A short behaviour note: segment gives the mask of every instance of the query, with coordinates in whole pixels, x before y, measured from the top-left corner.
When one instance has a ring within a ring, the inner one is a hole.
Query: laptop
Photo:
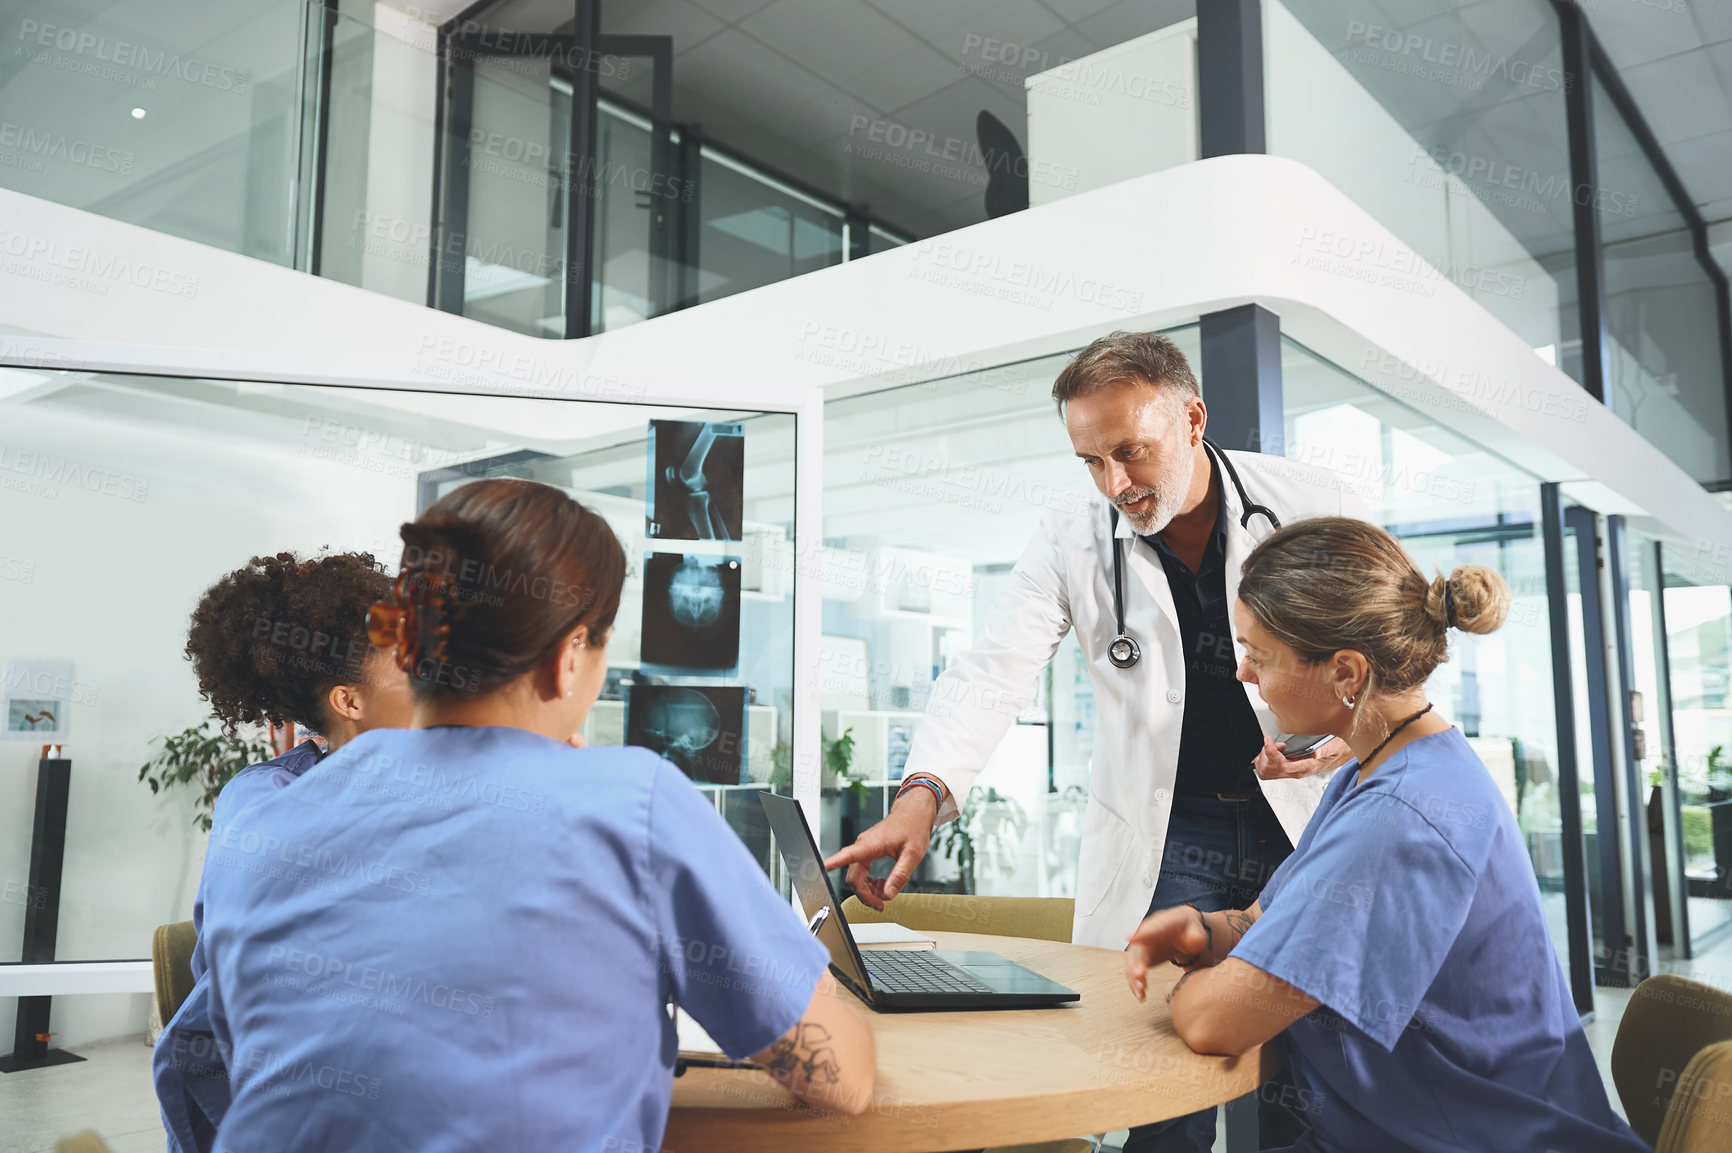
[[[759,796],[803,909],[807,912],[813,932],[831,953],[831,971],[860,999],[878,1011],[920,1011],[1051,1007],[1079,1000],[1081,995],[995,952],[916,949],[873,949],[862,954],[840,909],[813,836],[798,802],[763,791]]]

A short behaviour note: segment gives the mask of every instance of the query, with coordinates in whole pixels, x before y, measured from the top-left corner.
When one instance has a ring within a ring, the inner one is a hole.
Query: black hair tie
[[[1454,593],[1452,580],[1445,580],[1445,587],[1446,627],[1457,627]]]

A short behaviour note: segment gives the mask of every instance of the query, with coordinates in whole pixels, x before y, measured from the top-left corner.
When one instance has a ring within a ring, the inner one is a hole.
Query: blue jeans
[[[1213,796],[1177,793],[1174,797],[1160,873],[1149,911],[1190,903],[1207,912],[1247,908],[1256,901],[1266,881],[1292,851],[1288,838],[1261,793],[1246,801],[1222,801]],[[1214,1144],[1217,1110],[1211,1109],[1131,1129],[1124,1153],[1209,1153]],[[1284,1068],[1258,1092],[1259,1149],[1272,1150],[1294,1145],[1309,1127],[1281,1103],[1296,1098],[1292,1091],[1283,1092],[1291,1077]]]

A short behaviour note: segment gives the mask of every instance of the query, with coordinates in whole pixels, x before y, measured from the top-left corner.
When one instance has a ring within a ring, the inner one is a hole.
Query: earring
[[[563,695],[568,698],[573,695],[573,690],[570,688],[568,688]]]
[[[1350,709],[1354,709],[1356,698],[1354,697],[1343,697],[1342,702],[1344,706]]]

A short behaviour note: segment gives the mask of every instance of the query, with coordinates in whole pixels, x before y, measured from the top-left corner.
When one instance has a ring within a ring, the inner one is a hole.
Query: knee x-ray
[[[741,600],[741,565],[736,558],[655,553],[646,556],[640,657],[647,671],[657,673],[699,672],[720,675],[735,675],[739,659]]]
[[[743,486],[744,436],[742,424],[729,423],[650,420],[647,536],[657,539],[740,541],[743,537]]]
[[[627,691],[626,744],[648,748],[674,763],[694,781],[719,784],[740,784],[741,776],[745,704],[745,689],[646,684],[632,684]]]

